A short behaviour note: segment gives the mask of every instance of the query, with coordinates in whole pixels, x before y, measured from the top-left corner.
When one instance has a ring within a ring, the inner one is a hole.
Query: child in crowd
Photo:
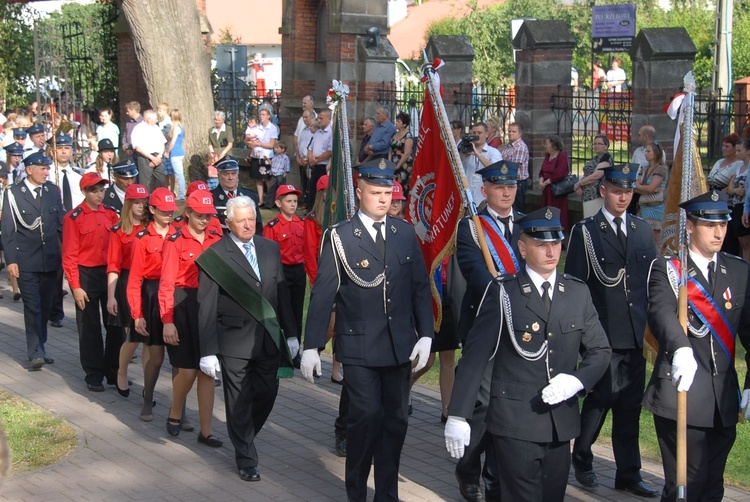
[[[286,184],[286,176],[290,169],[290,160],[286,154],[287,146],[283,140],[278,140],[274,148],[274,156],[271,160],[271,169],[270,173],[271,177],[268,181],[267,192],[269,196],[267,200],[276,200],[276,192],[279,187]]]
[[[395,217],[400,219],[404,219],[405,204],[406,198],[403,192],[403,188],[399,182],[395,181],[393,185],[392,196],[392,201],[390,207],[388,211],[388,216]]]
[[[306,283],[303,249],[304,243],[304,225],[302,221],[296,214],[299,198],[303,193],[292,185],[282,185],[276,192],[275,204],[279,208],[280,214],[265,226],[263,232],[263,237],[279,242],[285,279],[290,295],[301,344],[302,322]],[[295,367],[299,366],[299,354],[295,360]]]
[[[263,135],[263,129],[259,125],[258,116],[251,116],[248,120],[248,125],[245,131],[245,143],[248,144],[252,141],[257,139]],[[252,155],[256,157],[262,156],[262,151],[253,151]]]

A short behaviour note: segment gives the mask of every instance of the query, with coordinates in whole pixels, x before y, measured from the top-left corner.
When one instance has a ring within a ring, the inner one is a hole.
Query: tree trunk
[[[120,0],[120,8],[130,28],[135,49],[152,106],[165,102],[181,111],[185,133],[184,145],[186,170],[191,174],[205,170],[204,160],[208,148],[207,135],[212,123],[213,100],[210,77],[210,55],[200,29],[199,12],[194,0]]]

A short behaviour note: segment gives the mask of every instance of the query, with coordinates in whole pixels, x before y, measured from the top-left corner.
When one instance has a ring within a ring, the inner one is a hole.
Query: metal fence
[[[461,85],[451,93],[444,96],[444,103],[448,110],[449,120],[461,120],[466,127],[478,122],[486,122],[489,118],[494,116],[499,119],[498,135],[507,143],[507,126],[513,123],[515,112],[515,91],[514,87],[473,85],[469,83]],[[403,84],[388,82],[382,82],[380,87],[377,91],[377,100],[380,105],[386,106],[390,109],[393,121],[399,112],[409,112],[409,100],[414,99],[417,107],[421,113],[424,96],[424,85],[411,83]]]
[[[282,103],[281,98],[281,90],[268,90],[264,93],[260,94],[254,83],[246,83],[243,79],[219,78],[214,76],[212,79],[215,110],[222,111],[226,114],[226,124],[232,127],[234,134],[234,142],[236,149],[244,146],[244,132],[247,126],[248,119],[253,116],[257,117],[261,106],[270,106],[273,112],[272,120],[276,125],[280,125],[278,120],[279,112]]]
[[[750,137],[750,100],[725,95],[720,91],[716,93],[706,90],[699,89],[696,93],[694,119],[694,128],[696,132],[696,139],[704,169],[709,170],[715,161],[722,157],[721,146],[723,137],[732,133],[736,133],[741,137]]]
[[[593,138],[599,134],[606,134],[610,141],[609,152],[616,162],[627,162],[630,157],[629,148],[630,129],[632,121],[632,109],[633,97],[631,92],[603,92],[588,90],[573,91],[572,87],[559,85],[557,93],[552,95],[550,104],[557,121],[558,134],[569,144],[565,145],[574,171],[580,168],[593,157]]]

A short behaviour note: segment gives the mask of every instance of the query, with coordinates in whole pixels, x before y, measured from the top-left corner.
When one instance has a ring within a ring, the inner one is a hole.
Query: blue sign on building
[[[635,36],[636,24],[636,4],[622,4],[618,5],[592,6],[592,48],[594,52],[625,52],[631,47]]]

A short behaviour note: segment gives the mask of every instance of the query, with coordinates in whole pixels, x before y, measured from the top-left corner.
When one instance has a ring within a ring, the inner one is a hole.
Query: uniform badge
[[[354,231],[354,235],[357,237],[361,237],[362,231],[360,228],[355,228]]]
[[[526,332],[524,332],[522,337],[522,341],[525,342],[530,342],[532,338],[532,336],[530,333]]]
[[[560,282],[558,282],[558,291],[564,293],[565,291],[564,284],[563,284]]]
[[[110,192],[110,198],[114,198],[115,197],[115,193],[114,192]]]
[[[395,233],[396,235],[397,229],[395,226],[391,225],[390,228],[390,229],[394,235]]]
[[[550,208],[548,208],[544,215],[547,220],[551,220],[553,218],[553,214]]]
[[[282,238],[286,238],[286,234],[282,234]]]
[[[626,165],[622,168],[621,172],[626,175],[630,173],[630,169],[629,166]]]
[[[604,231],[606,230],[609,225],[605,222],[600,222],[600,229]]]
[[[378,168],[382,171],[383,171],[387,169],[387,165],[385,159],[383,158],[381,158],[380,163],[379,161]]]
[[[192,257],[195,255],[193,253],[189,253],[189,257],[193,258]]]
[[[634,222],[634,220],[633,222],[631,219],[630,224],[632,230],[636,230],[636,226]]]
[[[220,199],[218,200],[224,200],[225,196],[223,194],[219,194],[218,198]]]
[[[719,196],[717,192],[715,191],[713,191],[711,195],[711,199],[713,202],[717,202],[719,200]]]
[[[44,191],[47,192],[50,190],[48,188],[45,184],[44,189]]]
[[[369,262],[367,259],[363,259],[358,265],[363,268],[369,268]]]
[[[508,173],[508,169],[506,165],[503,165],[500,170],[501,174],[506,175]]]
[[[535,332],[539,331],[540,327],[539,323],[538,322],[534,322],[531,327],[534,332]]]
[[[531,288],[529,284],[523,284],[522,286],[522,290],[524,294],[530,294],[531,292]]]
[[[732,306],[732,304],[731,300],[732,296],[730,288],[728,288],[724,291],[723,296],[724,300],[725,298],[725,309],[730,310]]]
[[[21,191],[24,193],[26,193],[27,189],[25,185],[21,187]]]

